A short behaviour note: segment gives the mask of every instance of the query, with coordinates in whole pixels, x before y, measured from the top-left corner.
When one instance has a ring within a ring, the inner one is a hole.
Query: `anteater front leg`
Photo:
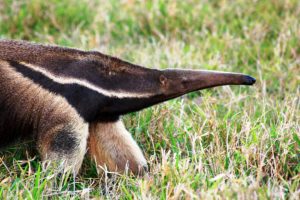
[[[49,117],[47,122],[41,123],[45,125],[41,129],[38,134],[38,148],[41,155],[43,161],[50,161],[50,163],[54,163],[58,170],[62,171],[68,169],[73,170],[76,174],[79,170],[86,152],[86,148],[88,135],[88,124],[83,122],[81,119],[74,114],[65,112],[65,113],[60,112],[60,114]]]
[[[142,152],[135,141],[133,139],[131,135],[125,128],[122,122],[120,120],[115,122],[110,122],[92,123],[90,126],[90,132],[88,142],[89,152],[92,158],[95,159],[97,165],[104,167],[105,166],[111,171],[123,172],[127,169],[137,175],[143,174],[147,168],[147,163],[144,157]]]

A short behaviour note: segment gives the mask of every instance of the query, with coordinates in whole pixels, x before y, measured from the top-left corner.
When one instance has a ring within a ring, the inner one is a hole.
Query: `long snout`
[[[209,88],[226,85],[253,85],[256,81],[256,79],[248,75],[237,73],[232,73],[215,71],[197,70],[185,70],[169,69],[164,71],[165,76],[172,82],[173,82],[174,86],[168,88],[169,92],[175,94],[173,93],[177,93],[180,95],[194,91]]]

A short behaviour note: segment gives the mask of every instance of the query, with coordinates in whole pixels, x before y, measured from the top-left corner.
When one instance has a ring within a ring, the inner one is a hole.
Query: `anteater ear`
[[[161,84],[163,85],[161,86],[166,86],[167,84],[167,79],[164,75],[160,75],[159,79]]]

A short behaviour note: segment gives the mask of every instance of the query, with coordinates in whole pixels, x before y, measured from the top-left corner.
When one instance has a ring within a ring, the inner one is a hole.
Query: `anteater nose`
[[[245,82],[243,82],[247,85],[253,85],[256,81],[256,79],[250,76],[246,75],[244,79]]]

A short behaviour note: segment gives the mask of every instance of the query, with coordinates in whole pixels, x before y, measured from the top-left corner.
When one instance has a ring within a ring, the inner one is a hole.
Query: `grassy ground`
[[[125,124],[144,151],[150,167],[150,173],[142,178],[120,175],[98,177],[94,163],[86,159],[78,177],[74,181],[64,177],[59,179],[51,172],[41,172],[40,158],[36,156],[33,143],[19,144],[1,151],[0,156],[0,199],[6,198],[37,199],[50,197],[56,199],[72,198],[76,199],[88,197],[133,199],[192,199],[196,198],[258,199],[299,199],[300,193],[300,22],[300,4],[298,0],[220,1],[193,0],[181,1],[149,1],[127,0],[120,1],[34,0],[0,0],[0,37],[35,41],[43,43],[52,43],[86,49],[97,49],[104,53],[117,56],[135,63],[154,68],[199,68],[247,73],[257,78],[257,84],[253,87],[236,86],[232,87],[222,87],[194,93],[124,117]]]

